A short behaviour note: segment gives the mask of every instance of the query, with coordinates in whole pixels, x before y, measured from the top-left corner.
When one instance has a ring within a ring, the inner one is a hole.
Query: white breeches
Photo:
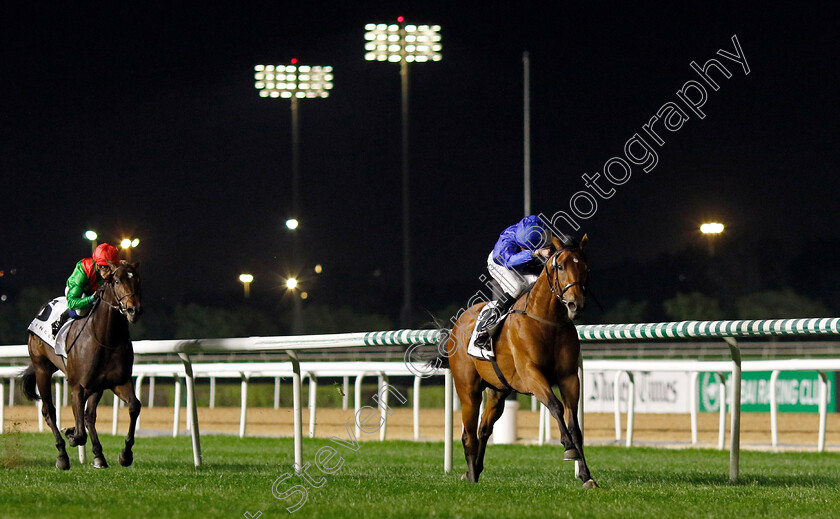
[[[488,270],[492,278],[496,280],[507,294],[511,295],[514,299],[518,297],[535,283],[539,276],[532,274],[524,274],[497,264],[493,259],[493,254],[491,250],[487,263]]]

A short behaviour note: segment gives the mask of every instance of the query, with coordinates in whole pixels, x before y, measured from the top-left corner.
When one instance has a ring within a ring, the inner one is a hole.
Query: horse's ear
[[[588,236],[586,233],[583,238],[581,240],[579,244],[579,248],[580,248],[582,252],[585,248],[588,242]]]
[[[112,270],[114,270],[118,267],[113,262],[107,259],[106,260],[106,261],[108,265],[111,269]]]
[[[552,244],[554,248],[555,251],[559,250],[563,248],[563,244],[559,238],[553,234],[551,236]]]

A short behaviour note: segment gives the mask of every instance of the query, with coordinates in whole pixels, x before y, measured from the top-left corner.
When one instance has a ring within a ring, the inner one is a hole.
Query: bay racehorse
[[[598,486],[591,476],[584,457],[583,438],[577,416],[580,387],[578,372],[580,345],[573,319],[584,309],[588,267],[583,251],[589,238],[585,235],[579,243],[572,240],[563,243],[553,236],[552,252],[532,289],[516,301],[495,342],[496,367],[491,361],[475,358],[467,354],[467,348],[477,317],[485,303],[474,305],[459,316],[451,331],[438,348],[441,353],[433,363],[450,367],[461,404],[463,429],[462,439],[468,469],[462,478],[476,483],[482,470],[486,447],[495,423],[503,413],[505,398],[512,392],[534,395],[547,408],[558,423],[561,433],[561,441],[565,448],[564,459],[579,461],[579,476],[587,489]],[[484,390],[487,396],[479,427],[479,410]],[[555,386],[559,389],[561,400],[552,391]]]
[[[109,389],[129,406],[130,423],[124,449],[119,456],[119,463],[124,467],[132,464],[135,428],[141,405],[135,394],[132,377],[134,354],[129,334],[129,322],[135,322],[142,312],[140,297],[140,279],[137,273],[138,265],[122,261],[117,265],[109,262],[112,274],[99,289],[100,294],[87,316],[71,322],[66,338],[66,360],[55,353],[54,348],[30,332],[28,346],[31,364],[22,374],[24,392],[32,401],[40,397],[35,391],[36,385],[43,403],[42,413],[54,435],[59,453],[55,467],[64,470],[70,469],[69,458],[56,419],[56,412],[50,389],[52,376],[58,369],[64,373],[73,398],[72,407],[75,418],[75,426],[64,431],[70,446],[85,445],[89,431],[94,457],[94,468],[108,467],[95,427],[97,406],[105,390]]]

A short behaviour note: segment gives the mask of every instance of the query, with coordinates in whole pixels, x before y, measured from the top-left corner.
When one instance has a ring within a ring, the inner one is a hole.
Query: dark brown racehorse
[[[516,302],[494,343],[499,376],[490,361],[475,358],[467,355],[467,346],[478,315],[485,302],[475,305],[460,315],[444,344],[446,355],[439,357],[444,363],[448,360],[462,407],[463,442],[468,469],[462,478],[476,483],[482,471],[486,446],[494,425],[504,410],[504,398],[513,391],[534,395],[550,412],[557,421],[561,432],[561,441],[565,448],[564,459],[579,461],[579,476],[587,489],[598,487],[591,476],[584,457],[583,436],[577,418],[580,383],[578,372],[580,345],[573,319],[583,310],[585,302],[585,286],[588,269],[583,251],[589,239],[585,235],[579,244],[571,240],[565,244],[554,238],[551,254],[533,288]],[[479,428],[479,408],[484,390],[488,396]],[[552,391],[555,386],[559,388],[562,401]]]
[[[109,389],[128,405],[130,424],[124,448],[119,457],[119,463],[124,467],[132,464],[135,427],[141,405],[135,394],[132,377],[134,354],[129,335],[128,322],[135,322],[142,312],[140,300],[140,279],[137,273],[138,264],[131,264],[123,261],[118,265],[110,264],[112,273],[100,289],[100,295],[88,316],[72,322],[66,336],[67,360],[55,354],[54,349],[31,332],[28,343],[31,364],[22,374],[24,393],[32,400],[40,398],[35,391],[36,384],[43,402],[42,413],[54,435],[59,453],[56,463],[57,469],[68,470],[70,465],[63,438],[56,422],[56,412],[51,394],[51,377],[59,368],[65,375],[72,395],[75,426],[64,431],[70,446],[84,445],[88,439],[85,427],[90,434],[94,456],[94,468],[108,467],[95,427],[97,406],[105,390]]]

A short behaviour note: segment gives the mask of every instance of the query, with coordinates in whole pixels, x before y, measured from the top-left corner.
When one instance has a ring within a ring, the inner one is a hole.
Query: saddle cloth
[[[67,354],[65,348],[65,338],[72,319],[70,319],[64,324],[55,337],[53,336],[52,327],[53,323],[57,321],[61,315],[67,308],[67,303],[66,298],[62,296],[54,299],[46,303],[41,309],[39,313],[28,327],[28,331],[33,333],[45,342],[54,348],[57,355],[66,358]]]
[[[475,344],[477,336],[477,325],[473,328],[468,345],[467,353],[471,356],[486,360],[490,360],[495,357],[494,349],[495,343],[495,337],[501,329],[503,323],[509,312],[500,317],[497,322],[491,325],[494,329],[489,341],[490,348],[486,350],[479,347]],[[498,305],[498,301],[489,301],[482,309],[479,313],[476,323],[480,322],[486,317],[489,312],[494,312]]]

